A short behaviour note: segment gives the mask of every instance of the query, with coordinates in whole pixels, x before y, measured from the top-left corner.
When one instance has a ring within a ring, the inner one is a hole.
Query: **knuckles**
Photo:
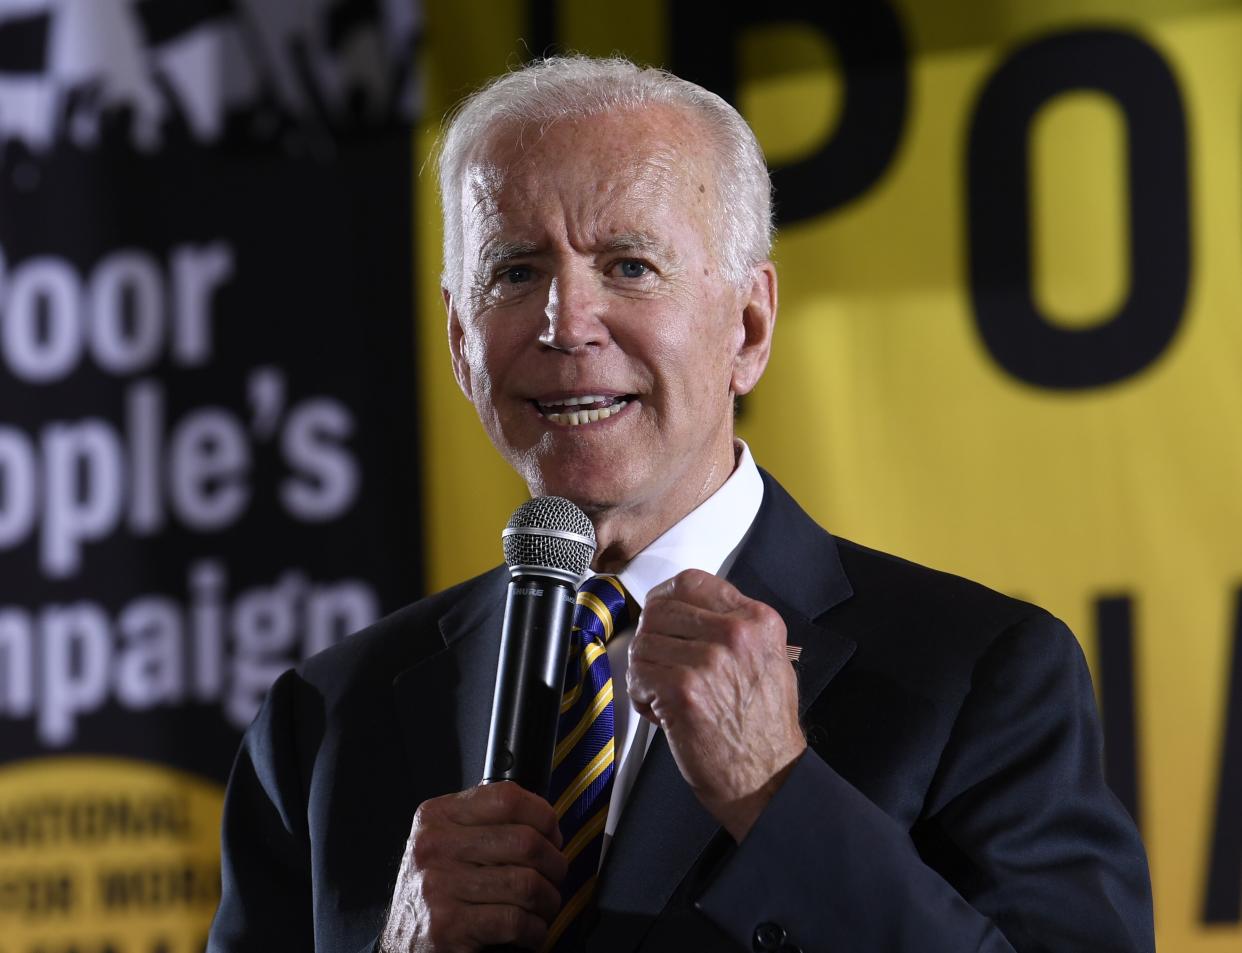
[[[520,934],[524,920],[524,915],[520,909],[512,906],[505,906],[498,913],[499,926],[502,932],[507,938],[514,939]]]
[[[713,577],[701,570],[695,569],[686,569],[650,590],[648,600],[664,598],[678,600],[684,599],[688,594],[703,585],[705,581]]]
[[[543,895],[543,880],[537,872],[529,868],[518,867],[511,870],[509,874],[509,887],[511,894],[522,908],[534,910]]]
[[[722,621],[718,629],[718,639],[703,646],[703,652],[708,666],[714,669],[722,668],[731,661],[742,657],[749,647],[748,630],[743,621],[729,616]]]
[[[415,811],[412,828],[417,831],[432,827],[439,823],[444,814],[444,797],[439,797],[422,802]]]
[[[412,841],[410,854],[414,867],[419,870],[426,870],[434,866],[444,854],[441,835],[433,828],[417,829]]]
[[[684,668],[671,671],[666,684],[660,693],[662,702],[683,711],[694,706],[698,696],[698,687],[700,679],[698,673],[691,669]]]
[[[506,816],[511,816],[518,810],[523,800],[523,790],[519,785],[509,782],[500,782],[500,783],[485,785],[481,788],[477,789],[479,796],[489,798],[500,812]]]
[[[726,626],[723,640],[737,659],[749,657],[756,659],[779,656],[783,660],[788,635],[783,619],[775,609],[763,603],[753,601],[738,615],[730,617]]]
[[[448,883],[448,878],[443,874],[434,870],[427,870],[418,879],[418,893],[427,909],[434,912],[441,903],[451,897],[452,893]]]
[[[520,908],[512,906],[504,906],[498,912],[499,927],[501,936],[505,941],[514,942],[529,941],[538,934],[540,943],[543,937],[537,933],[532,920],[532,916]]]
[[[641,625],[631,641],[627,651],[628,666],[647,662],[651,653],[651,639],[649,633],[643,630]]]
[[[542,837],[528,827],[519,827],[506,833],[507,842],[506,846],[514,861],[532,865],[542,857]]]
[[[786,633],[783,619],[775,609],[765,603],[752,601],[748,608],[756,627],[762,631],[772,633],[774,637],[779,636],[783,644]]]

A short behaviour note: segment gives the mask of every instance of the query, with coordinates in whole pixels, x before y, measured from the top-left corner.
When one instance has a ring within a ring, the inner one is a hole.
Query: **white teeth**
[[[577,397],[569,397],[557,402],[567,406],[605,402],[610,398],[598,395],[588,395]]]
[[[576,426],[590,422],[602,421],[620,412],[629,402],[620,399],[616,403],[603,408],[578,411],[570,411],[563,413],[544,413],[545,418],[559,425]],[[572,403],[591,402],[596,402],[608,399],[601,397],[572,398]],[[571,405],[571,400],[564,400],[564,405]]]

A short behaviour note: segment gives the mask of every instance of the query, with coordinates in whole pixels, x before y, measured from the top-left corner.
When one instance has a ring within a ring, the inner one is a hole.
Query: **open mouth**
[[[628,403],[632,395],[611,396],[591,395],[562,398],[552,402],[534,401],[536,407],[542,416],[554,423],[562,425],[575,426],[604,420],[620,412]]]

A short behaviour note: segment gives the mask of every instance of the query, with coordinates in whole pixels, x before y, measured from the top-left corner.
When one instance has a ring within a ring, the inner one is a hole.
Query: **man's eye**
[[[504,281],[510,284],[520,284],[530,281],[532,277],[532,269],[528,266],[519,265],[507,268],[502,272],[501,276]]]
[[[648,274],[650,270],[646,264],[640,261],[634,260],[625,260],[618,262],[617,266],[620,276],[626,278],[639,278]]]

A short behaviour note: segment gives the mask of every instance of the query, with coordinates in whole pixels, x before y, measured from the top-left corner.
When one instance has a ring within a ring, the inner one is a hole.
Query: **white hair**
[[[761,148],[744,118],[720,96],[661,69],[638,66],[622,57],[599,59],[581,56],[544,58],[496,78],[468,97],[452,112],[443,135],[438,164],[444,231],[444,269],[441,282],[458,299],[463,289],[463,232],[461,196],[466,166],[500,125],[545,127],[560,120],[578,120],[605,113],[657,104],[681,109],[698,119],[714,150],[716,215],[712,238],[725,278],[737,286],[746,286],[753,265],[770,257],[773,233],[771,183]]]

